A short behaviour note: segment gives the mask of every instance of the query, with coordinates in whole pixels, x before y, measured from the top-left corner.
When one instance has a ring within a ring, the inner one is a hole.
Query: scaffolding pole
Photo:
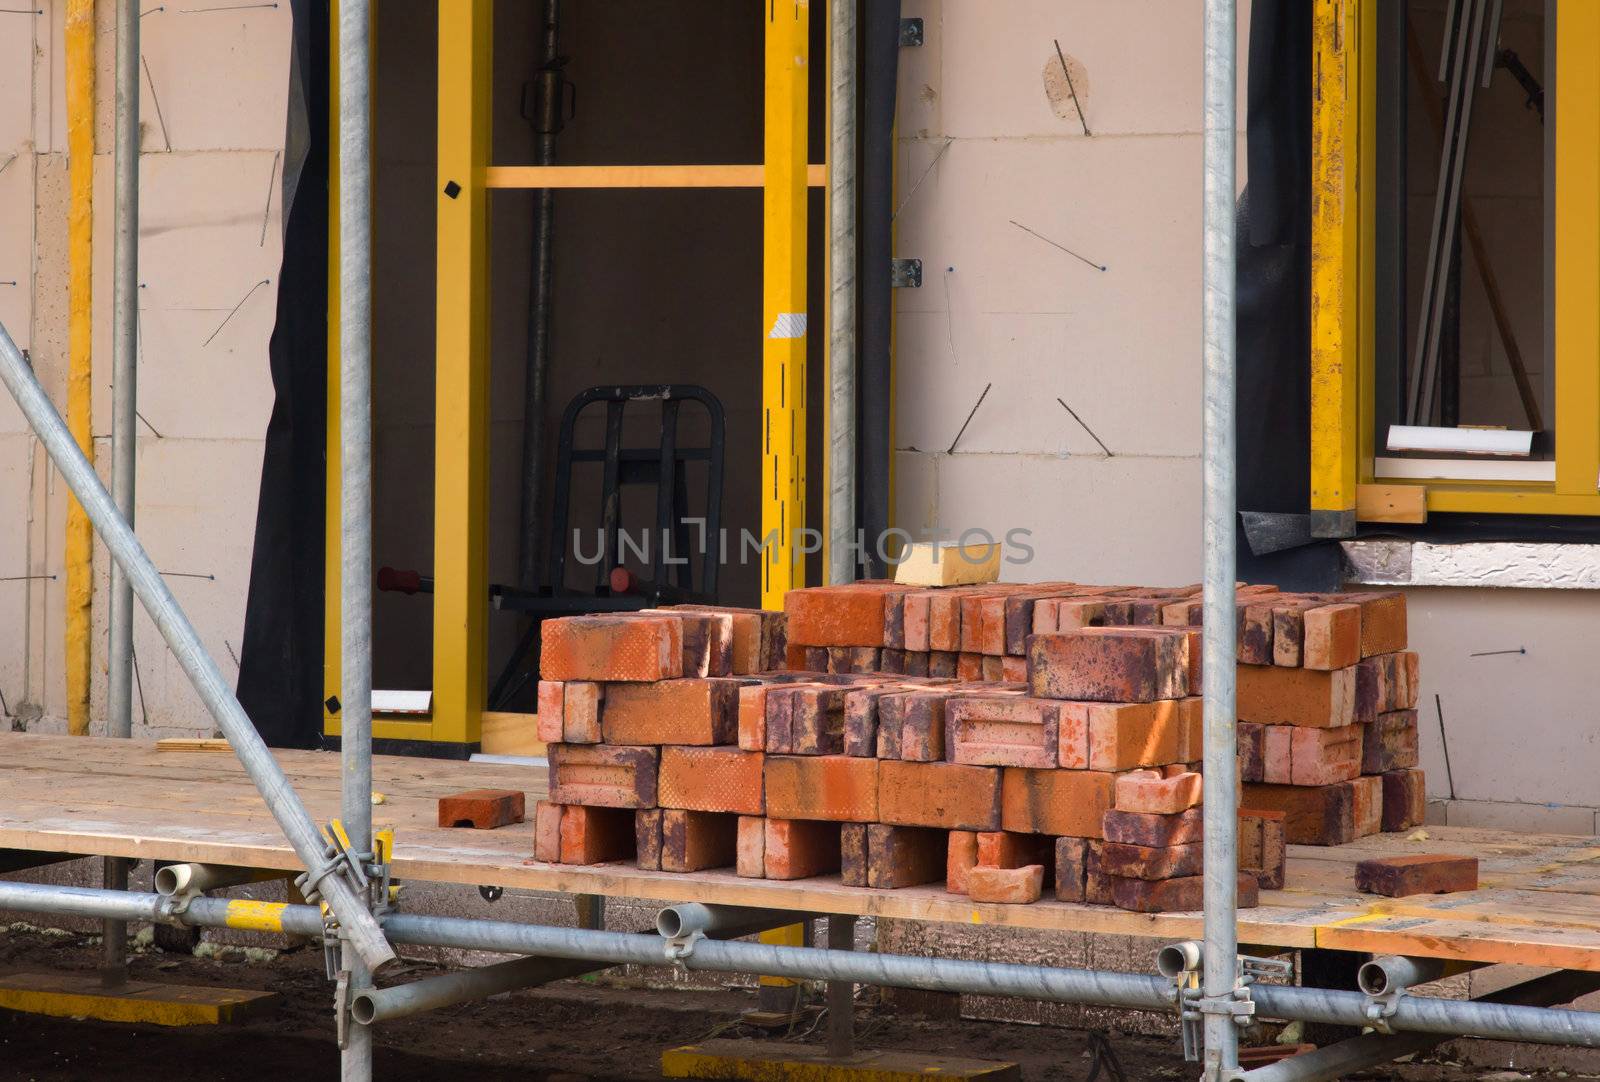
[[[372,852],[372,715],[371,334],[371,251],[370,0],[338,0],[340,388],[341,646],[340,726],[341,740],[341,818],[350,846],[357,855]],[[371,1028],[353,1017],[347,1005],[373,985],[370,971],[356,950],[340,951],[344,970],[335,1009],[348,1015],[342,1020],[341,1076],[344,1082],[370,1082],[372,1071]]]
[[[830,232],[829,273],[830,277],[828,370],[831,392],[828,417],[829,448],[828,493],[828,583],[835,584],[854,582],[857,576],[856,521],[856,171],[857,57],[856,0],[832,0],[829,11],[830,147],[828,162],[828,220]]]
[[[354,948],[371,968],[379,969],[396,959],[379,925],[356,892],[349,871],[326,855],[327,846],[286,776],[262,740],[191,623],[66,426],[7,330],[0,324],[0,377],[72,492],[80,502],[111,555],[128,577],[134,593],[151,617],[174,656],[230,744],[272,816],[310,875],[307,886],[322,896]]]

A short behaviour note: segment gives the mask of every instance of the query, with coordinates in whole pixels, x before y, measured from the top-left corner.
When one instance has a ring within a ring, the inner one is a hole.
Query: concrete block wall
[[[137,527],[148,550],[228,675],[238,650],[249,571],[265,427],[274,401],[266,350],[274,319],[281,241],[281,190],[291,25],[287,6],[201,11],[210,5],[171,3],[147,12],[142,22],[140,347]],[[65,1],[45,0],[40,16],[9,15],[0,48],[0,282],[0,319],[25,350],[59,408],[63,408],[67,360],[67,146],[63,47]],[[8,396],[0,410],[0,578],[30,576],[0,583],[0,685],[12,723],[37,731],[64,730],[63,623],[65,488]],[[115,5],[97,3],[93,298],[93,431],[101,476],[109,472],[114,53]],[[141,705],[136,692],[135,734],[156,736],[209,733],[213,724],[142,610],[134,618]],[[96,543],[91,717],[103,728],[109,557]]]

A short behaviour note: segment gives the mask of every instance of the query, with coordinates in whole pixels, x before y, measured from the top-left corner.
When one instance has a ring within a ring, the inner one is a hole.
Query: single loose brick
[[[563,806],[547,801],[538,801],[535,807],[535,859],[546,863],[559,863],[561,858],[560,853],[560,831]]]
[[[1157,814],[1125,811],[1116,809],[1108,810],[1103,817],[1103,833],[1106,841],[1154,848],[1175,846],[1199,842],[1203,837],[1203,814],[1200,808],[1192,808],[1176,814]]]
[[[550,746],[547,753],[549,764],[548,786],[550,799],[555,803],[620,808],[649,808],[657,805],[658,748],[650,747],[623,747],[608,745],[579,745],[558,744]]]
[[[1111,877],[1114,902],[1119,908],[1142,913],[1183,912],[1199,911],[1203,902],[1203,876],[1197,876],[1160,880],[1147,880]],[[1253,908],[1259,905],[1259,889],[1255,876],[1242,872],[1237,879],[1237,903],[1239,908]]]
[[[1026,767],[1044,769],[1059,765],[1061,743],[1059,721],[1063,704],[1058,701],[1014,696],[979,696],[952,697],[945,706],[945,758],[953,762],[977,765]]]
[[[779,880],[800,879],[835,871],[841,867],[840,825],[826,822],[769,818],[764,820],[765,828],[763,860],[765,878]]]
[[[1088,847],[1089,843],[1085,838],[1062,837],[1055,840],[1055,852],[1054,879],[1056,896],[1059,901],[1070,902],[1083,902],[1085,898]]]
[[[1362,655],[1361,646],[1362,610],[1358,605],[1336,604],[1306,610],[1304,614],[1304,639],[1302,663],[1306,669],[1333,670],[1346,668],[1358,664]]]
[[[736,743],[738,732],[738,705],[739,681],[721,678],[689,678],[646,684],[614,685],[607,690],[601,709],[601,725],[606,745],[712,745]]]
[[[817,647],[838,646],[883,646],[884,619],[886,592],[883,588],[854,584],[793,590],[785,595],[784,609],[788,619],[787,633],[789,642]]]
[[[782,756],[768,755],[765,764],[766,813],[774,818],[868,822],[879,820],[879,761],[840,755],[818,756]]]
[[[732,865],[736,862],[737,817],[733,815],[669,808],[662,811],[662,834],[661,867],[663,871],[688,872]]]
[[[1356,864],[1355,878],[1357,890],[1389,897],[1403,897],[1420,894],[1434,894],[1476,890],[1478,885],[1478,861],[1476,857],[1435,854],[1420,854],[1362,860]]]
[[[1416,767],[1419,762],[1419,738],[1417,712],[1411,709],[1379,714],[1371,725],[1357,727],[1363,739],[1360,772],[1366,774],[1383,774],[1392,771]]]
[[[662,808],[650,809],[639,809],[634,812],[635,838],[635,856],[637,867],[642,870],[662,870],[663,816]]]
[[[947,847],[945,832],[934,829],[875,823],[865,825],[866,845],[866,885],[875,888],[894,889],[938,881],[946,877]],[[841,830],[858,824],[846,824]]]
[[[1364,726],[1354,724],[1337,728],[1326,729],[1286,726],[1291,735],[1291,767],[1290,784],[1305,786],[1325,785],[1353,779],[1362,773],[1363,739]]]
[[[469,827],[483,831],[523,821],[525,810],[525,794],[521,791],[486,789],[474,789],[459,792],[438,798],[437,817],[439,827]]]
[[[1151,847],[1107,842],[1100,847],[1101,866],[1105,873],[1120,877],[1153,880],[1178,878],[1199,875],[1202,869],[1201,842],[1165,847]]]
[[[563,809],[560,827],[560,851],[562,864],[586,865],[634,858],[636,839],[633,812],[618,808],[569,805]]]
[[[996,830],[1001,826],[1001,770],[994,768],[958,764],[913,762],[888,760],[878,763],[878,820],[897,825],[936,827],[953,830]],[[769,809],[772,803],[769,775]]]
[[[600,719],[601,702],[603,697],[603,685],[589,681],[569,681],[564,683],[564,694],[562,718],[562,740],[567,743],[599,743],[603,737]]]
[[[565,685],[563,681],[549,680],[540,680],[538,684],[537,703],[536,734],[539,740],[547,744],[561,742],[564,738],[564,717]]]
[[[1407,647],[1407,615],[1405,594],[1398,592],[1357,595],[1361,611],[1361,654],[1365,656],[1402,651]]]
[[[1407,831],[1425,822],[1426,808],[1425,778],[1423,771],[1416,769],[1401,769],[1382,774],[1382,829],[1386,832]]]
[[[1034,636],[1029,643],[1029,670],[1032,693],[1039,697],[1102,702],[1142,702],[1183,697],[1188,694],[1188,637],[1181,631],[1168,628],[1114,628],[1108,627]]]
[[[662,748],[658,776],[658,804],[666,808],[751,815],[764,815],[764,753],[743,751],[734,747],[667,746]]]
[[[567,617],[545,621],[541,626],[540,678],[547,680],[658,681],[682,676],[682,619],[663,617],[595,615]]]
[[[970,870],[967,877],[968,896],[975,902],[992,903],[1026,904],[1038,901],[1042,893],[1044,874],[1043,865],[1035,864],[1019,868],[1002,868],[979,865]]]
[[[1202,798],[1202,783],[1200,774],[1188,771],[1165,778],[1153,770],[1136,770],[1116,777],[1115,792],[1115,807],[1120,810],[1153,814],[1176,814],[1199,805]]]
[[[765,878],[765,841],[767,820],[761,817],[741,816],[738,820],[736,839],[736,875],[748,878]]]
[[[1003,781],[1001,825],[1004,830],[1026,833],[1097,838],[1102,834],[1104,813],[1112,806],[1114,776],[1108,773],[1085,770],[1034,770],[1005,768]]]
[[[946,877],[946,891],[955,894],[967,894],[966,876],[978,862],[976,831],[952,830],[947,832]]]
[[[1239,720],[1258,723],[1332,728],[1355,723],[1356,671],[1354,667],[1330,671],[1285,668],[1277,666],[1239,665],[1237,672],[1237,711]]]

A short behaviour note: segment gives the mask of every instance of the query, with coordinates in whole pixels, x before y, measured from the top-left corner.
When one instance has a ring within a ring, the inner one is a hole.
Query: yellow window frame
[[[1556,515],[1600,515],[1600,4],[1567,2],[1556,6],[1554,115],[1557,119],[1554,174],[1554,274],[1555,479],[1552,483],[1432,479],[1423,484],[1374,474],[1374,275],[1377,84],[1377,0],[1316,0],[1313,30],[1311,332],[1311,523],[1314,536],[1345,537],[1355,532],[1358,487],[1376,484],[1425,488],[1427,511]]]

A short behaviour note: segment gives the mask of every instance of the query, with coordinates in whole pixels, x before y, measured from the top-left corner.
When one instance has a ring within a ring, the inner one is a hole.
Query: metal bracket
[[[919,17],[900,18],[899,35],[899,47],[920,47],[924,45],[924,19]]]
[[[706,938],[703,932],[696,930],[683,935],[669,938],[665,940],[664,951],[667,961],[675,965],[682,965],[692,954],[696,943],[700,940]]]
[[[891,288],[921,288],[923,276],[922,269],[922,260],[913,258],[903,259],[891,259]]]
[[[341,968],[336,977],[335,998],[336,1036],[338,1049],[344,1050],[348,1047],[349,1029],[349,970]]]
[[[1198,967],[1176,974],[1173,978],[1180,1018],[1183,1050],[1186,1062],[1199,1062],[1203,1041],[1202,1026],[1207,1014],[1225,1014],[1241,1027],[1247,1026],[1254,1020],[1256,1008],[1250,994],[1250,985],[1262,977],[1274,976],[1283,977],[1292,973],[1292,963],[1285,960],[1241,955],[1236,958],[1235,986],[1230,994],[1218,997],[1206,997],[1201,987]]]

